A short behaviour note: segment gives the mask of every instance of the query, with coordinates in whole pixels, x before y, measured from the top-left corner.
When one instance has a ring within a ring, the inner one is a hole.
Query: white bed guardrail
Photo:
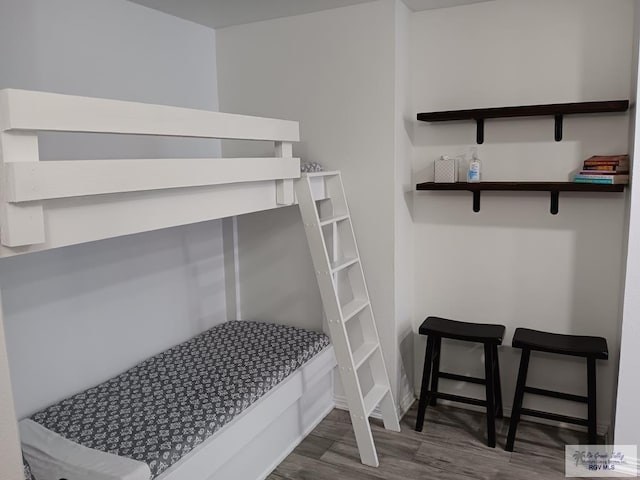
[[[2,182],[0,190],[0,239],[3,255],[31,250],[29,246],[40,245],[36,250],[194,222],[294,203],[293,179],[300,177],[299,159],[292,157],[292,142],[299,141],[299,122],[149,104],[10,89],[0,90],[0,156],[2,160]],[[208,159],[204,158],[105,160],[76,160],[40,161],[37,132],[65,132],[152,135],[225,139],[266,140],[275,142],[275,156],[271,158],[244,158]],[[239,201],[242,186],[215,196],[203,197],[202,191],[176,197],[175,189],[266,181],[274,181],[276,198],[268,202],[263,198],[252,201]],[[155,200],[127,200],[127,207],[108,208],[109,202],[92,200],[101,195],[158,191]],[[93,234],[76,231],[73,215],[77,214],[76,223],[84,221],[92,213],[102,216],[102,222],[118,217],[119,224],[110,229],[101,224]],[[76,203],[66,205],[59,200],[92,196],[83,212]],[[135,217],[160,216],[153,208],[166,212],[169,204],[172,208],[163,220],[137,221]],[[51,199],[59,202],[47,217],[43,207]],[[204,201],[212,202],[212,210],[209,214],[200,204]],[[228,208],[221,208],[219,203],[229,203]],[[239,205],[232,209],[233,201]],[[95,202],[95,211],[90,209]]]

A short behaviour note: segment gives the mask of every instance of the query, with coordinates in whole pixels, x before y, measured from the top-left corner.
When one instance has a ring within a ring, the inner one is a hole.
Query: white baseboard
[[[577,431],[586,432],[586,427],[562,422],[533,417],[525,416],[524,419],[536,423]],[[403,417],[411,407],[416,398],[413,394],[407,393],[397,406],[399,418]],[[478,412],[482,413],[486,411],[484,407],[465,404],[439,399],[438,403],[449,406]],[[597,423],[597,434],[605,438],[605,443],[610,443],[610,423]],[[334,394],[335,407],[339,409],[348,411],[348,406],[346,397]],[[511,407],[503,406],[504,417],[510,418],[512,409]],[[377,406],[371,416],[374,418],[381,419],[381,412]]]
[[[537,423],[576,431],[587,432],[586,427],[562,422],[533,417],[525,416],[524,419]],[[408,393],[400,402],[397,407],[399,418],[402,418],[411,407],[416,398],[413,394]],[[482,413],[486,411],[484,407],[465,404],[439,399],[438,403],[445,405],[468,410],[475,411]],[[610,426],[608,423],[598,423],[597,428],[597,433],[605,438],[605,443],[609,442]],[[343,410],[348,410],[348,405],[345,396],[334,395],[334,400],[337,408]],[[378,419],[382,419],[380,409],[376,408],[371,416]],[[510,418],[512,407],[503,407],[504,416]]]
[[[536,423],[547,425],[570,430],[585,432],[588,431],[586,427],[568,423],[534,417],[524,416],[520,418],[522,419]],[[462,409],[483,413],[487,411],[484,407],[453,402],[446,400],[438,399],[438,403],[444,405]],[[607,423],[597,423],[597,432],[599,436],[604,436],[605,440],[608,440],[610,425]],[[503,412],[505,417],[510,418],[512,410],[512,407],[503,406]]]
[[[416,400],[415,394],[412,392],[406,392],[406,394],[400,402],[398,407],[399,413],[399,418],[402,418],[408,411]]]
[[[636,458],[630,457],[625,456],[625,464],[620,466],[616,466],[616,471],[620,473],[620,476],[625,475],[630,477],[638,476],[640,464],[638,463],[640,459]]]
[[[411,407],[416,399],[415,395],[411,392],[407,392],[406,394],[397,405],[396,407],[398,415],[398,418],[402,418],[407,412]],[[334,394],[335,407],[339,409],[348,411],[349,410],[347,401],[346,397]],[[377,419],[382,419],[381,410],[377,407],[370,416]]]
[[[347,402],[346,397],[334,394],[335,409],[336,408],[342,410],[348,411],[349,410]],[[375,414],[375,410],[374,413]]]

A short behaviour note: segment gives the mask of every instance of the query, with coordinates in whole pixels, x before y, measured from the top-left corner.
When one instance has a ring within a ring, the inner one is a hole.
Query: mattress
[[[65,464],[72,463],[77,457],[80,467],[73,471],[81,478],[93,465],[109,463],[111,471],[99,478],[155,478],[203,442],[328,345],[330,340],[324,334],[292,327],[258,322],[230,321],[212,328],[190,340],[155,356],[110,380],[47,408],[20,423],[24,451],[38,480],[42,480],[39,473],[49,464],[56,466],[58,474],[67,472]]]

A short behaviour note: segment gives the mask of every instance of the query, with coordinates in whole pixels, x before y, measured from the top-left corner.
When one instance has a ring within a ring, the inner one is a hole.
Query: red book
[[[584,161],[584,166],[628,166],[629,162],[629,155],[613,155],[611,156],[593,156]]]

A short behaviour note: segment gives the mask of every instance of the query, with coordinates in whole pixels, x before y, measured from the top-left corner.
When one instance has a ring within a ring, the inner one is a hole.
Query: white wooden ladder
[[[330,172],[304,173],[296,184],[296,193],[307,237],[331,337],[362,463],[377,467],[379,463],[368,418],[379,405],[385,428],[400,432],[399,422],[382,353],[341,178],[340,171]],[[312,177],[322,177],[326,200],[315,201],[311,181]]]

